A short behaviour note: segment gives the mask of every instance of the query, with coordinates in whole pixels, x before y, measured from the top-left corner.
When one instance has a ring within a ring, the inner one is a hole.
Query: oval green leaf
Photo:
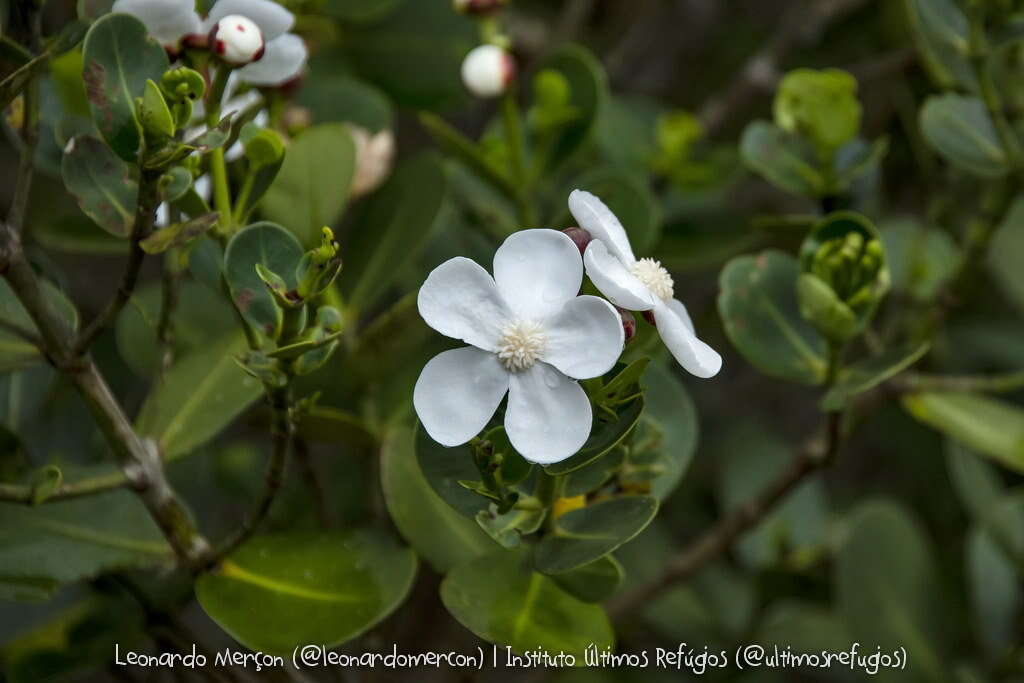
[[[826,184],[814,161],[814,150],[805,142],[767,121],[754,121],[747,126],[743,133],[740,144],[740,154],[746,166],[780,189],[796,195],[812,197],[820,196],[826,189]]]
[[[553,656],[565,651],[580,660],[585,649],[594,645],[599,651],[614,644],[614,634],[606,614],[601,607],[583,602],[565,591],[551,578],[532,571],[526,549],[517,551],[501,551],[475,559],[452,570],[441,584],[441,598],[446,608],[461,624],[484,640],[507,647],[520,653],[541,648]]]
[[[769,250],[756,255],[741,256],[730,261],[721,272],[718,306],[727,334],[735,347],[751,364],[766,374],[803,384],[817,384],[823,381],[825,369],[825,342],[800,314],[795,294],[798,266],[794,258],[780,251]]]
[[[536,546],[534,564],[539,571],[550,574],[567,572],[592,562],[609,553],[630,540],[644,529],[654,517],[658,508],[658,500],[649,496],[624,496],[603,501],[565,513],[555,521],[548,533]]]
[[[920,111],[920,124],[922,134],[927,143],[947,161],[971,173],[984,178],[998,178],[1010,171],[1010,165],[1006,153],[1001,144],[995,127],[983,102],[975,97],[948,93],[941,95],[929,97]]]
[[[296,646],[310,644],[332,647],[358,636],[390,614],[406,598],[416,573],[417,563],[415,554],[382,533],[368,530],[357,530],[340,533],[297,533],[262,536],[252,539],[222,563],[215,571],[203,575],[196,581],[196,597],[207,614],[235,639],[250,649],[289,655]]]
[[[565,590],[582,601],[589,603],[599,603],[611,597],[621,585],[625,577],[624,568],[613,556],[609,554],[569,572],[555,575],[551,577]]]
[[[282,313],[265,285],[256,272],[256,265],[259,264],[281,277],[289,289],[296,286],[295,270],[303,254],[303,248],[294,235],[277,224],[261,221],[245,228],[233,236],[224,253],[224,275],[233,300],[245,318],[264,334],[273,335],[282,323]]]
[[[109,147],[95,138],[84,136],[72,140],[62,158],[61,171],[67,189],[76,199],[81,210],[98,225],[108,232],[119,237],[128,237],[133,225],[138,191],[138,185],[128,165],[114,154]]]

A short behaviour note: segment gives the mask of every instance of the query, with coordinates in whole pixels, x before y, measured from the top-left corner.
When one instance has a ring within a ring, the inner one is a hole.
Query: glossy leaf
[[[1024,409],[1014,404],[978,394],[956,392],[942,393],[925,393],[907,394],[902,400],[904,408],[915,418],[979,453],[988,456],[1003,466],[1019,472],[1024,472]]]
[[[128,162],[135,162],[142,142],[141,129],[135,113],[135,98],[142,96],[148,78],[158,82],[169,65],[166,52],[160,44],[149,36],[145,27],[137,18],[124,14],[109,14],[97,20],[91,27],[85,39],[83,50],[84,57],[83,78],[94,123],[104,139],[117,156]]]
[[[260,209],[264,218],[284,226],[293,233],[302,245],[311,248],[319,243],[322,226],[334,226],[345,206],[355,167],[355,147],[348,129],[342,124],[323,124],[307,130],[288,147],[283,164],[260,203]]]
[[[769,182],[783,190],[797,195],[813,197],[820,196],[826,189],[825,181],[816,167],[813,148],[799,138],[766,121],[754,121],[745,128],[740,144],[740,154],[747,167],[761,175]]]
[[[472,452],[468,445],[447,448],[433,441],[423,428],[418,428],[415,440],[416,457],[422,473],[433,490],[449,505],[463,515],[472,519],[478,512],[487,508],[488,500],[460,485],[458,481],[471,481],[478,480],[480,476],[474,462]]]
[[[1024,280],[1021,276],[1020,265],[1024,260],[1024,200],[1017,199],[1012,205],[1006,216],[994,235],[988,253],[988,266],[997,283],[1018,311],[1024,312]]]
[[[293,235],[279,225],[260,221],[245,228],[233,236],[224,253],[224,275],[235,304],[249,322],[269,336],[274,335],[282,323],[282,314],[269,291],[256,272],[256,264],[260,265],[284,279],[286,286],[293,289],[296,285],[295,270],[303,254],[303,248]]]
[[[410,589],[417,570],[416,556],[408,549],[401,547],[385,534],[368,529],[333,533],[291,533],[255,537],[222,562],[217,569],[200,577],[196,583],[196,597],[206,613],[226,631],[247,648],[290,656],[296,646],[314,643],[326,647],[333,647],[358,636],[387,616],[404,600]]]
[[[545,471],[553,475],[561,475],[575,471],[589,464],[608,452],[623,441],[637,423],[644,409],[644,398],[641,396],[619,407],[614,420],[595,415],[593,430],[584,445],[576,454],[565,460],[545,466]]]
[[[678,374],[662,364],[654,364],[648,368],[643,380],[645,391],[645,411],[640,421],[648,423],[656,429],[659,437],[657,446],[665,471],[651,483],[651,494],[663,501],[674,491],[689,467],[698,444],[699,426],[697,410],[693,400]]]
[[[970,89],[976,88],[977,80],[968,58],[969,46],[969,21],[955,0],[905,0],[911,33],[924,64],[935,81],[946,89],[959,84]]]
[[[92,137],[78,137],[73,140],[63,157],[61,168],[63,179],[69,191],[76,199],[82,211],[107,232],[119,237],[128,237],[133,225],[138,191],[138,184],[130,167],[113,153],[109,147]]]
[[[607,617],[600,607],[583,602],[565,591],[551,578],[535,572],[530,567],[528,550],[500,551],[455,567],[445,578],[441,586],[441,598],[448,611],[464,626],[482,639],[521,653],[541,648],[552,654],[566,652],[582,660],[583,649],[594,646],[600,651],[613,644],[614,635]]]
[[[355,222],[360,228],[351,235],[344,251],[346,265],[338,280],[350,307],[358,311],[371,306],[388,291],[404,264],[409,263],[419,255],[435,227],[447,189],[447,181],[438,157],[431,153],[423,153],[404,163],[382,188],[373,195]]]
[[[932,551],[918,525],[899,507],[892,503],[878,501],[860,504],[849,516],[847,533],[835,561],[834,575],[837,607],[854,638],[876,643],[884,649],[904,647],[913,652],[915,669],[925,678],[941,677],[947,669],[938,657],[941,650],[940,629],[945,620],[936,596],[941,594]]]
[[[387,508],[392,520],[405,540],[439,573],[446,573],[455,566],[494,549],[493,541],[471,520],[459,514],[435,493],[421,471],[414,450],[414,430],[404,427],[396,427],[385,436],[381,451],[381,483]]]
[[[624,496],[595,503],[566,513],[557,519],[548,533],[536,546],[534,562],[539,571],[549,574],[563,573],[585,565],[611,552],[634,537],[650,523],[658,509],[658,500],[649,496]]]
[[[190,452],[218,434],[251,405],[262,393],[262,385],[239,368],[235,358],[247,348],[241,333],[236,334],[209,344],[178,361],[148,396],[140,411],[136,424],[140,433],[156,439],[165,458]]]
[[[1012,646],[1016,639],[1016,619],[1020,609],[1024,606],[1024,569],[1015,566],[1012,558],[985,529],[976,527],[968,533],[966,548],[966,570],[968,582],[968,593],[974,618],[974,625],[991,652],[997,654]],[[1024,548],[1024,537],[1019,544]]]
[[[219,214],[215,213],[210,213],[189,220],[164,227],[158,229],[139,243],[142,248],[147,254],[157,254],[162,253],[170,249],[183,246],[191,242],[214,226],[218,220]]]
[[[931,301],[956,272],[961,262],[962,255],[956,244],[947,232],[920,224],[910,219],[898,219],[884,222],[879,226],[890,272],[893,290],[904,293],[919,301]],[[998,250],[993,249],[991,253],[995,259]]]
[[[580,45],[572,44],[559,49],[541,63],[540,69],[551,69],[560,73],[568,82],[570,94],[569,106],[579,114],[570,123],[557,131],[547,150],[545,168],[549,171],[556,169],[574,156],[593,136],[599,119],[609,97],[607,77],[601,64],[593,54]]]
[[[621,564],[611,555],[606,555],[592,562],[565,573],[558,574],[551,576],[561,588],[584,602],[593,603],[601,602],[612,596],[621,585],[624,579],[624,570]]]
[[[504,513],[498,513],[495,504],[491,503],[488,509],[479,511],[476,516],[477,523],[494,541],[503,547],[511,549],[520,546],[522,537],[536,532],[544,521],[546,516],[544,509],[518,509],[514,508]]]
[[[727,334],[735,347],[750,363],[766,374],[805,384],[817,384],[823,381],[826,364],[824,341],[800,314],[795,294],[798,266],[795,259],[782,252],[770,250],[754,256],[741,256],[730,261],[721,272],[718,306]]]
[[[160,565],[172,560],[171,551],[160,532],[137,498],[130,491],[116,491],[79,499],[48,503],[38,508],[0,502],[0,582],[19,581],[45,581],[61,584],[93,577],[105,571]]]
[[[47,362],[35,344],[12,330],[0,327],[0,372],[14,370],[41,363]],[[6,280],[0,280],[0,320],[31,335],[38,335],[38,330]],[[51,313],[57,316],[68,330],[78,329],[78,313],[72,302],[58,289],[48,281],[42,281],[41,286],[43,296]]]
[[[948,93],[928,98],[921,110],[920,117],[921,132],[927,143],[947,161],[982,178],[999,178],[1011,170],[1006,152],[1002,147],[994,125],[984,104],[976,97]]]
[[[873,356],[853,364],[844,369],[835,385],[831,388],[822,400],[822,410],[839,410],[852,398],[877,386],[913,365],[928,352],[931,344],[923,343],[914,348],[898,346],[889,348],[877,356]]]

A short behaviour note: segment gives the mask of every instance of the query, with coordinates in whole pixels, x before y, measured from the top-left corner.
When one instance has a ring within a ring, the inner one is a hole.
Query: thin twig
[[[75,342],[73,348],[75,354],[84,353],[103,330],[114,321],[133,294],[144,259],[146,254],[139,243],[151,233],[155,220],[155,214],[159,198],[159,174],[144,171],[139,183],[135,216],[130,238],[130,246],[127,263],[120,283],[113,297],[102,312],[84,329]]]
[[[905,373],[890,381],[890,387],[898,393],[919,392],[973,392],[1004,393],[1024,389],[1024,370],[1000,375],[952,375],[948,376]]]
[[[824,446],[819,441],[808,445],[782,474],[752,499],[735,509],[669,561],[658,577],[618,597],[609,603],[608,610],[612,618],[620,618],[638,611],[660,593],[678,582],[685,581],[728,549],[742,534],[758,525],[781,501],[810,475],[835,458],[840,444],[840,413],[828,413]]]
[[[247,541],[255,532],[267,516],[283,482],[287,459],[294,435],[294,427],[291,411],[291,400],[290,389],[286,387],[270,391],[268,396],[272,411],[272,423],[271,428],[273,443],[271,455],[267,462],[264,478],[264,488],[253,510],[232,536],[219,547],[209,563],[214,564],[231,553]]]
[[[312,497],[314,510],[321,527],[326,529],[331,527],[331,520],[327,504],[327,498],[321,481],[311,459],[308,444],[304,438],[296,437],[294,441],[294,458]]]
[[[124,487],[130,483],[122,471],[114,471],[108,474],[91,477],[72,482],[63,483],[54,491],[48,494],[43,501],[36,501],[36,487],[29,484],[16,484],[0,483],[0,501],[30,505],[35,505],[40,502],[47,503],[55,502],[92,495]]]
[[[23,117],[19,163],[14,193],[7,219],[8,224],[18,235],[22,233],[32,187],[35,155],[39,137],[39,85],[37,79],[31,77],[23,93]],[[30,29],[30,41],[32,50],[38,54],[41,41],[41,14],[38,7],[33,3],[26,3],[27,19]]]

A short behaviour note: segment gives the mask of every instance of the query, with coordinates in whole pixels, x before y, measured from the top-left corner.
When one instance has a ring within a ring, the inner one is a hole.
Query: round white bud
[[[233,65],[244,65],[258,60],[263,56],[264,48],[264,42],[262,34],[258,26],[250,19],[241,15],[228,15],[217,22],[211,31],[209,39],[210,48],[216,55],[226,62]]]
[[[464,85],[475,96],[487,98],[502,95],[515,76],[515,63],[512,57],[506,50],[494,45],[481,45],[470,51],[462,63],[461,74]]]

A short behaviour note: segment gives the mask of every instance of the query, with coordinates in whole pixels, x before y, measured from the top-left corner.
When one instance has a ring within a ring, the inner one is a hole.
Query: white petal
[[[531,229],[517,232],[508,237],[495,253],[494,262],[494,278],[499,290],[512,309],[519,317],[536,321],[555,313],[567,302],[578,294],[582,281],[583,267],[578,248],[568,236],[558,231],[547,229]]]
[[[478,434],[491,418],[508,389],[509,375],[494,354],[470,347],[465,347],[439,353],[425,365],[414,388],[414,407],[423,426],[434,441],[449,447],[465,443]]]
[[[691,318],[684,304],[679,299],[671,299],[666,303],[679,318],[681,318],[684,323],[692,334],[696,335],[695,328]]]
[[[722,357],[704,342],[697,338],[692,328],[692,322],[688,326],[689,315],[684,319],[673,304],[660,303],[653,309],[658,332],[666,346],[682,367],[695,376],[708,379],[718,373],[722,364]]]
[[[577,383],[546,363],[538,363],[527,370],[510,375],[509,396],[505,419],[506,432],[513,447],[527,460],[538,463],[547,464],[561,461],[573,455],[583,446],[591,431],[592,415],[590,403],[585,392]]]
[[[581,227],[590,232],[592,236],[605,242],[609,250],[628,266],[636,261],[627,235],[619,220],[598,197],[586,191],[576,189],[570,193],[568,204],[571,213]]]
[[[164,45],[176,46],[184,35],[200,33],[202,29],[199,17],[193,8],[193,3],[180,0],[116,0],[111,7],[111,12],[129,14],[141,20],[151,35]]]
[[[513,315],[499,293],[491,276],[480,266],[472,260],[462,257],[456,257],[445,262],[431,272],[418,292],[418,309],[421,316],[430,327],[447,336],[462,340],[481,349],[494,352],[503,329]]]
[[[545,322],[546,344],[542,359],[570,377],[584,379],[600,376],[612,369],[624,348],[624,331],[620,315],[612,305],[598,297],[585,295],[571,300],[557,313]]]
[[[264,57],[237,70],[240,79],[251,84],[259,86],[275,86],[283,84],[301,74],[307,59],[308,53],[304,42],[298,35],[288,33],[280,36],[265,44]]]
[[[203,25],[207,31],[212,28],[214,24],[222,18],[229,15],[239,15],[244,16],[256,23],[263,35],[264,41],[268,43],[289,30],[294,23],[294,15],[282,6],[270,0],[218,0],[211,9]]]
[[[633,311],[651,310],[658,299],[645,285],[630,272],[620,259],[610,252],[603,241],[594,240],[589,243],[584,254],[584,260],[587,274],[599,291],[616,305],[622,308]]]

